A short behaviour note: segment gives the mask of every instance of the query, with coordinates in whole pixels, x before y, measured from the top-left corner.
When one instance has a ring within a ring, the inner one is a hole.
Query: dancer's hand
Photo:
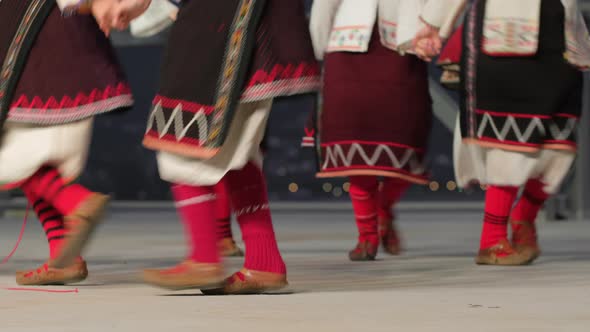
[[[432,26],[423,22],[422,27],[414,39],[413,44],[414,50],[417,56],[423,60],[429,62],[436,56],[440,53],[442,46],[442,41],[439,35],[439,29]]]
[[[98,24],[100,28],[105,34],[108,38],[113,22],[113,16],[114,10],[119,1],[120,0],[92,0],[90,4],[90,8],[91,12]]]
[[[131,21],[145,12],[152,0],[92,0],[90,5],[92,13],[98,23],[101,30],[108,36],[113,28],[121,30],[126,29]]]
[[[178,20],[177,19],[178,14],[178,10],[177,9],[170,12],[169,17],[174,21]]]
[[[112,26],[117,29],[122,30],[127,29],[129,25],[132,20],[138,17],[145,12],[148,8],[152,0],[118,0],[118,5],[114,8]]]

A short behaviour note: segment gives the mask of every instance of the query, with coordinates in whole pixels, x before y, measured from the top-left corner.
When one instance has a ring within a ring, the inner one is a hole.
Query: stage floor
[[[125,331],[304,331],[504,331],[587,331],[590,324],[590,222],[540,223],[540,236],[544,254],[535,265],[524,267],[480,267],[473,264],[473,257],[478,244],[481,213],[452,211],[424,212],[413,211],[399,214],[407,251],[403,256],[393,257],[380,253],[378,262],[354,263],[348,261],[346,252],[354,246],[354,223],[348,211],[325,211],[299,212],[284,210],[275,211],[276,231],[288,265],[291,287],[282,294],[254,296],[212,297],[203,296],[197,291],[169,292],[145,286],[139,281],[138,274],[143,268],[166,266],[176,263],[184,253],[184,238],[173,210],[154,210],[129,209],[114,211],[100,230],[87,255],[91,275],[87,281],[77,286],[37,288],[41,290],[78,290],[78,293],[54,293],[7,289],[15,286],[13,271],[33,267],[43,263],[47,243],[36,220],[30,219],[25,236],[16,254],[7,264],[0,266],[0,331],[12,332]],[[17,213],[0,220],[1,257],[10,252],[20,230],[22,219]],[[229,259],[227,273],[240,267],[240,259]]]

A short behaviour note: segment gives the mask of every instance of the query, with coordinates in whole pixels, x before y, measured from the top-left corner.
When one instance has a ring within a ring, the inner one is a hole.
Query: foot
[[[61,251],[61,255],[51,262],[53,267],[62,268],[72,264],[76,257],[80,256],[83,250],[88,243],[94,231],[100,222],[110,198],[109,196],[98,193],[93,193],[80,204],[77,209],[70,214],[65,216],[64,220],[66,228],[66,237]]]
[[[63,285],[80,282],[86,279],[88,275],[87,266],[85,260],[79,259],[69,266],[64,268],[56,268],[51,266],[50,262],[46,263],[35,270],[27,271],[16,271],[16,281],[18,285],[27,286],[61,285]]]
[[[509,266],[526,265],[531,263],[533,259],[533,253],[529,250],[517,250],[509,243],[507,239],[503,239],[495,245],[491,247],[480,250],[475,260],[478,265],[500,265]]]
[[[202,289],[202,292],[207,295],[228,295],[251,294],[260,294],[268,292],[280,290],[288,286],[286,275],[277,273],[250,270],[248,269],[244,268],[240,271],[235,273],[224,281],[223,287],[214,289]]]
[[[155,286],[171,290],[196,289],[207,289],[219,287],[223,282],[223,269],[221,264],[215,263],[200,263],[189,260],[187,260],[172,268],[166,269],[157,269],[145,270],[143,274],[143,278],[146,283]]]
[[[375,244],[368,241],[363,241],[358,243],[356,247],[351,251],[349,253],[349,259],[352,261],[370,261],[375,260],[377,253],[378,248],[378,244]]]
[[[398,255],[402,252],[401,242],[396,228],[394,224],[394,218],[387,218],[379,217],[379,230],[381,243],[385,252],[391,255]]]
[[[243,257],[244,255],[243,251],[238,247],[233,239],[234,238],[225,238],[221,240],[220,240],[218,244],[221,256],[226,257]]]
[[[532,254],[532,261],[536,260],[540,256],[541,252],[538,242],[536,227],[534,222],[524,221],[517,221],[510,219],[509,221],[511,225],[512,231],[512,245],[516,250],[523,251],[530,251]]]

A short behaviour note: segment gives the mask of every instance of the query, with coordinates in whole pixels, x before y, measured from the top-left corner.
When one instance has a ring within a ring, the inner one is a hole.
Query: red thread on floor
[[[0,266],[6,264],[14,254],[17,250],[21,242],[25,232],[28,215],[30,206],[28,204],[27,206],[24,218],[22,227],[16,243],[12,251],[10,252],[8,256],[7,256],[0,262]]]
[[[19,236],[15,245],[11,252],[0,262],[0,266],[4,265],[10,260],[17,250],[19,246],[22,241],[26,227],[30,207],[31,206],[27,205],[23,222]],[[78,288],[75,289],[63,290],[45,289],[14,287],[2,287],[0,289],[4,290],[13,291],[29,291],[34,292],[57,293],[79,293]]]
[[[78,288],[67,290],[62,290],[35,288],[30,288],[12,287],[8,287],[6,288],[2,288],[3,290],[14,291],[28,291],[35,292],[56,293],[79,293],[79,292]]]

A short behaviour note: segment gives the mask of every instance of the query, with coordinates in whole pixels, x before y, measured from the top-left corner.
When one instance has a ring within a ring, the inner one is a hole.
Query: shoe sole
[[[535,252],[531,258],[530,259],[528,263],[529,264],[531,264],[539,258],[541,254],[540,250],[539,252]]]
[[[187,285],[177,286],[155,282],[151,282],[144,279],[144,283],[160,288],[173,291],[178,291],[194,289],[207,290],[218,289],[223,283],[223,279],[219,282],[212,283],[203,285],[204,284],[193,284]]]
[[[497,258],[493,259],[486,257],[476,257],[475,262],[478,265],[486,265],[507,266],[524,266],[529,265],[531,264],[533,260],[529,258],[525,260],[512,262],[504,262],[498,259]]]
[[[64,268],[72,264],[76,257],[80,256],[84,248],[89,244],[89,240],[100,223],[106,211],[110,198],[109,196],[102,196],[98,199],[102,200],[93,214],[93,218],[87,220],[81,221],[81,225],[77,233],[66,241],[62,250],[61,255],[52,261],[52,267],[60,268]]]
[[[254,288],[245,289],[241,291],[235,292],[226,292],[223,288],[209,289],[202,288],[201,291],[204,295],[253,295],[268,294],[272,294],[283,290],[289,286],[288,282],[283,283],[271,286],[258,288],[254,289]]]
[[[531,256],[529,260],[529,264],[533,263],[535,261],[539,258],[542,253],[541,250],[537,249],[535,249],[532,247],[522,247],[520,248],[524,248],[520,250],[531,250]]]
[[[376,255],[372,255],[358,256],[356,257],[349,255],[349,260],[354,262],[367,261],[373,261],[376,259]]]
[[[19,286],[64,286],[70,284],[78,283],[83,281],[87,279],[87,275],[83,277],[79,277],[62,280],[49,281],[45,282],[37,283],[22,283],[17,280],[18,281],[16,281]]]
[[[287,284],[261,288],[257,289],[253,289],[241,291],[233,293],[228,293],[224,295],[257,295],[270,294],[278,292],[288,287],[288,282]]]
[[[159,278],[152,275],[144,273],[141,277],[144,283],[160,288],[169,290],[173,291],[177,291],[193,289],[217,289],[223,286],[225,279],[223,276],[220,276],[218,280],[211,281],[206,283],[200,283],[176,285],[169,283],[161,282]]]
[[[349,260],[353,262],[362,262],[375,261],[376,258],[374,257],[369,257],[357,258],[353,258],[349,257]]]

